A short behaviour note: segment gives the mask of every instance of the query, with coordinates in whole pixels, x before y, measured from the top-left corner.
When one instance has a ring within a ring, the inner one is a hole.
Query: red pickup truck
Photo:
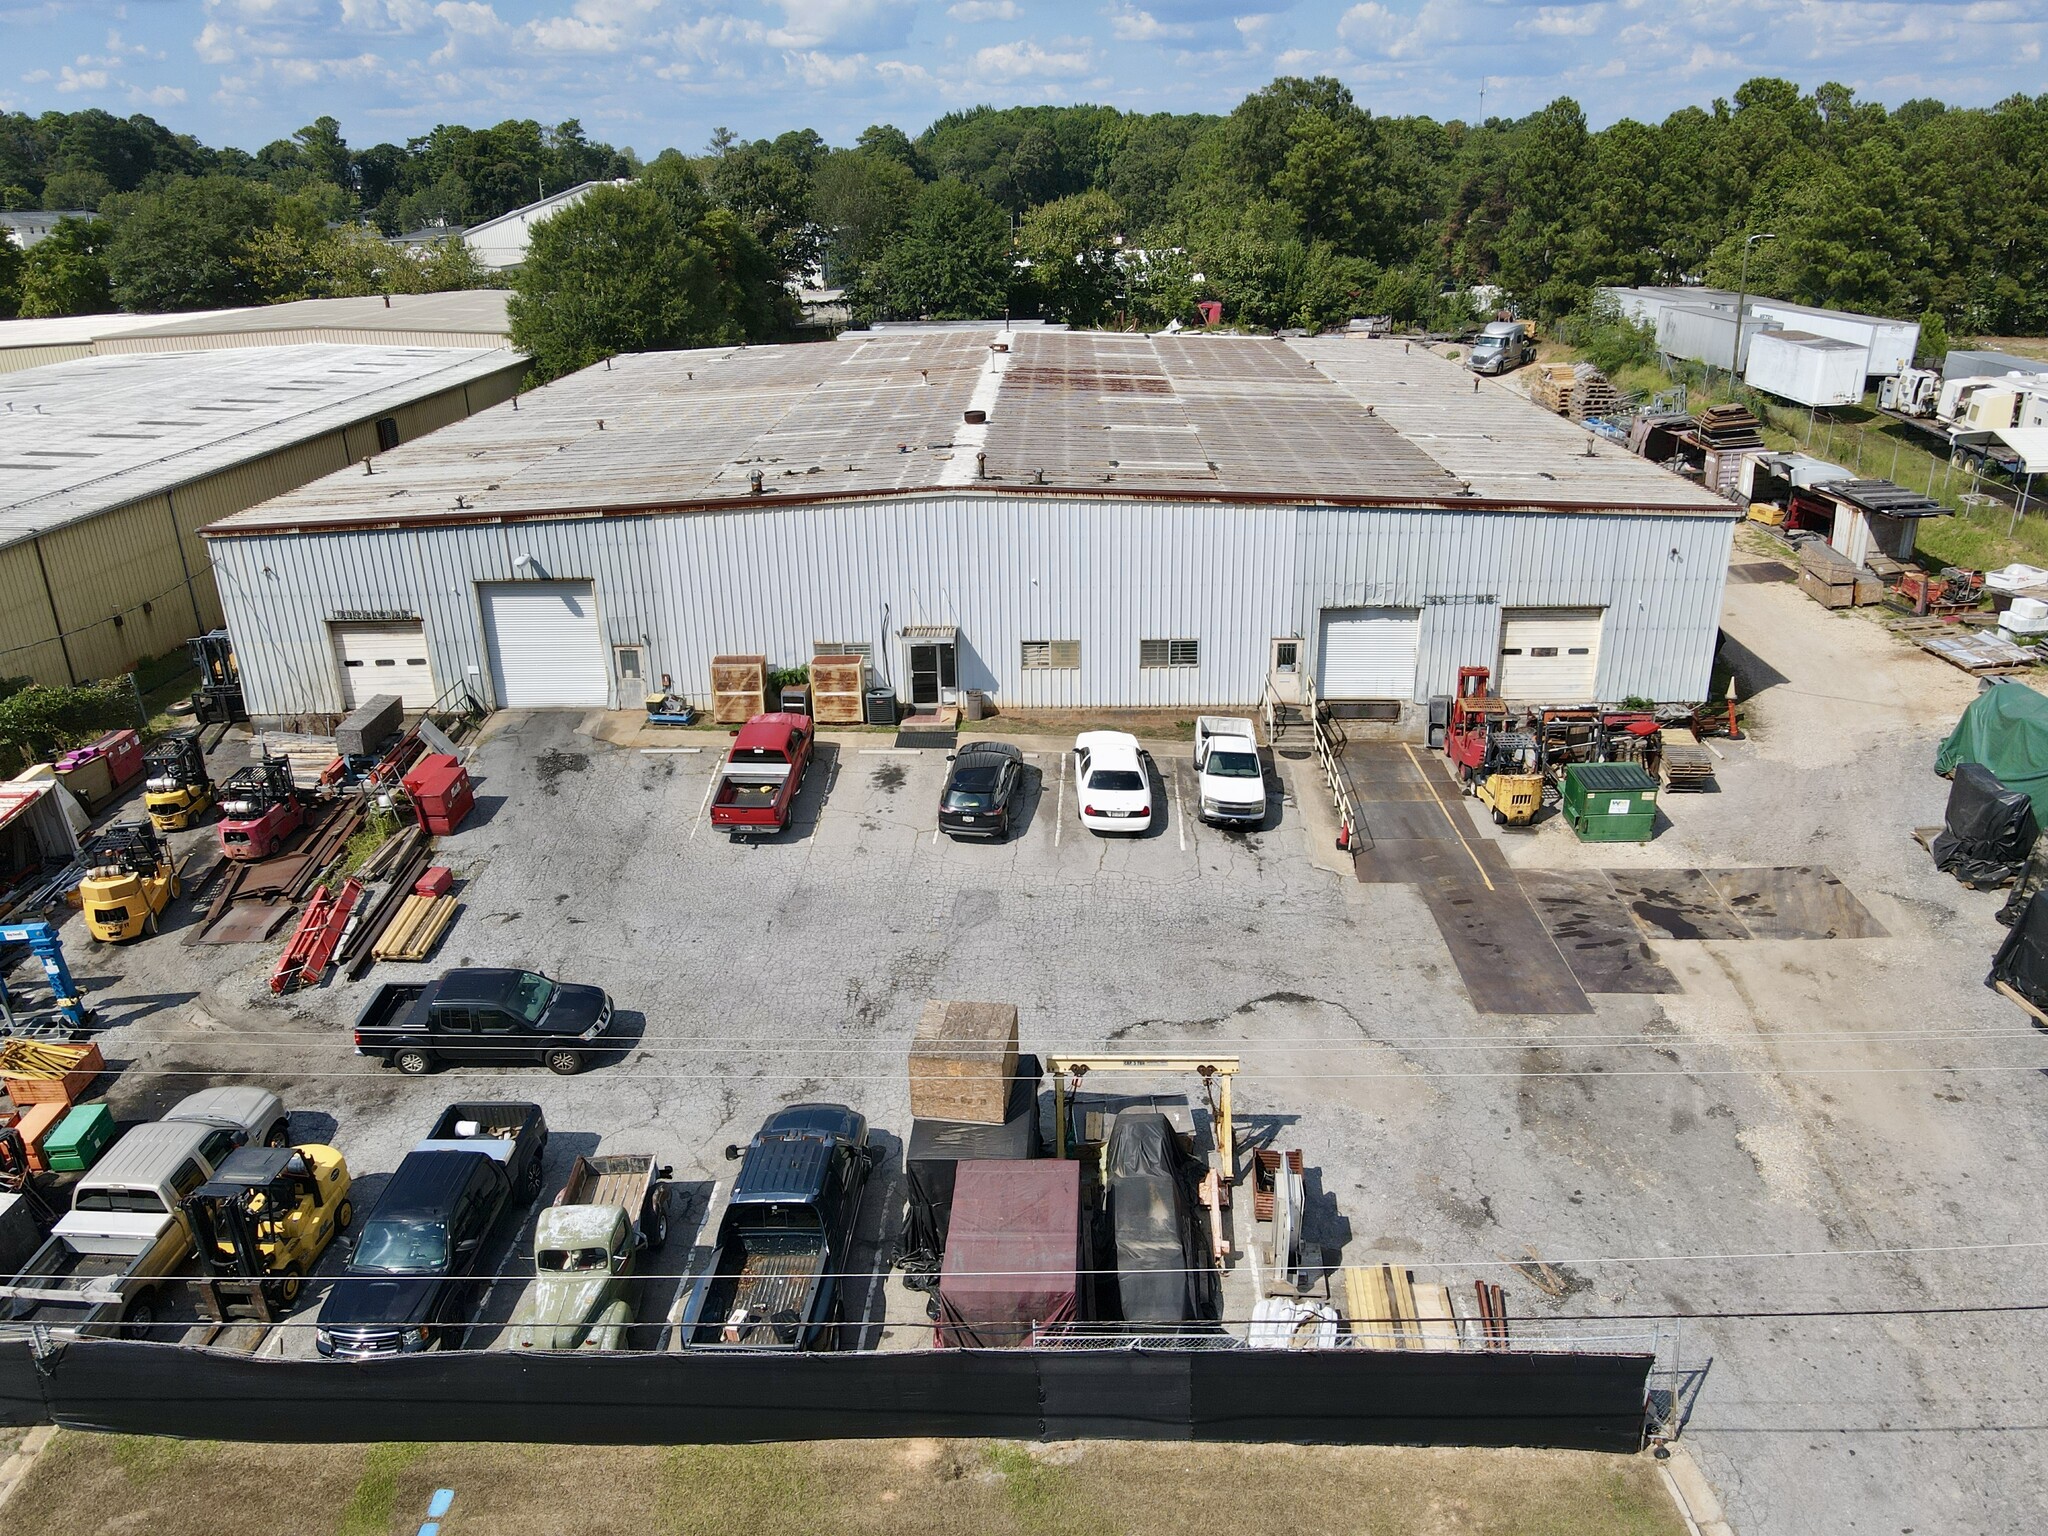
[[[753,717],[736,734],[711,803],[711,824],[737,837],[778,833],[788,826],[805,771],[813,756],[814,730],[810,717],[796,713],[767,713]]]

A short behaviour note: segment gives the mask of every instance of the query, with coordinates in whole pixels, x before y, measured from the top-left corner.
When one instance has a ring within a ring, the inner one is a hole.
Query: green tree
[[[150,312],[226,307],[261,301],[261,289],[247,268],[245,254],[256,233],[271,227],[276,207],[275,194],[256,182],[221,176],[171,181],[162,191],[122,200],[106,255],[116,297],[129,311]]]
[[[860,307],[880,318],[979,319],[997,315],[1007,308],[1013,269],[1009,223],[1002,209],[958,178],[947,178],[924,188],[909,212],[903,231],[878,264],[871,287],[860,295]]]
[[[352,190],[355,184],[353,160],[337,119],[324,115],[296,132],[293,137],[303,156],[307,170],[316,178],[335,187]]]
[[[823,230],[823,258],[827,284],[855,287],[900,231],[922,187],[913,171],[899,159],[863,149],[830,153],[818,166],[812,189],[812,213],[818,227]]]
[[[96,212],[116,190],[109,178],[95,168],[81,168],[54,172],[44,183],[41,198],[43,209],[51,211],[77,211]]]
[[[821,251],[818,232],[812,218],[812,179],[804,163],[812,148],[800,135],[785,135],[794,154],[764,141],[733,147],[712,162],[708,180],[712,200],[737,215],[788,278],[799,278],[814,267]]]
[[[1096,326],[1113,307],[1124,284],[1118,258],[1125,213],[1106,192],[1091,190],[1033,208],[1022,220],[1018,241],[1018,253],[1029,263],[1032,285],[1049,315],[1076,326]]]
[[[513,341],[533,358],[536,375],[551,379],[619,353],[734,343],[766,335],[784,318],[783,296],[772,260],[734,214],[711,205],[692,175],[665,169],[627,187],[602,187],[534,227],[528,258],[515,278],[509,309]]]
[[[24,259],[23,253],[7,234],[0,234],[0,319],[14,319],[19,313],[21,277]]]
[[[102,220],[61,219],[51,232],[24,255],[21,266],[18,311],[25,318],[106,313],[115,308],[108,266],[104,255],[112,232]]]

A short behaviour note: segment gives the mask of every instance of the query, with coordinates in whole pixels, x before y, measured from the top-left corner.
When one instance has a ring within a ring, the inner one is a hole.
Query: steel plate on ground
[[[1592,994],[1664,994],[1683,990],[1675,977],[1661,964],[1606,875],[1596,871],[1520,871],[1518,881],[1583,990]]]
[[[1777,868],[1706,869],[1702,872],[1728,907],[1758,939],[1883,938],[1889,934],[1854,895],[1824,866],[1800,866]]]
[[[1744,924],[1727,908],[1715,887],[1699,869],[1669,870],[1609,870],[1605,872],[1637,923],[1652,937],[1679,940],[1744,940],[1751,936]]]
[[[252,901],[235,903],[222,918],[205,929],[197,942],[211,944],[262,942],[274,936],[294,911],[293,904],[281,901],[273,905]]]

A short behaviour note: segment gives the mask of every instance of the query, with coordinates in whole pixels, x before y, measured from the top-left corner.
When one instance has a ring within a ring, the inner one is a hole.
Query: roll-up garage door
[[[604,708],[608,703],[608,679],[592,586],[590,582],[550,581],[482,586],[480,596],[495,695],[500,708]]]
[[[1594,702],[1603,614],[1601,609],[1509,609],[1503,611],[1498,689],[1504,699],[1565,705]]]
[[[352,710],[378,694],[397,696],[408,713],[425,712],[435,701],[437,693],[428,658],[422,622],[335,622],[330,626],[342,683],[343,711]]]
[[[1324,610],[1322,617],[1318,690],[1323,698],[1338,700],[1407,700],[1413,696],[1419,644],[1419,610],[1407,608],[1354,608]]]

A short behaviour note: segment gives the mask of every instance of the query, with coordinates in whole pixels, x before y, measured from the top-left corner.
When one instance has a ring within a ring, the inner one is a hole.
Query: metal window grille
[[[1076,640],[1037,640],[1022,642],[1022,666],[1024,670],[1074,669],[1080,666],[1080,642]]]
[[[1194,668],[1199,667],[1199,641],[1191,638],[1183,639],[1141,639],[1139,664],[1141,669]]]

